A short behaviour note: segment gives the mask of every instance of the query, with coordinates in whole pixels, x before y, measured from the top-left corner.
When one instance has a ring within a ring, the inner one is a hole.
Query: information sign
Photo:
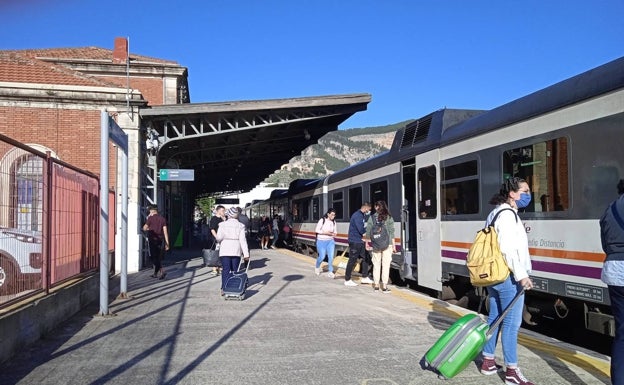
[[[159,177],[160,181],[194,181],[194,169],[160,169],[159,172]]]

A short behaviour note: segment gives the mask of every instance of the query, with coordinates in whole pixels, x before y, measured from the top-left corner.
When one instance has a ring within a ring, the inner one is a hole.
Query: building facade
[[[128,210],[128,272],[135,272],[141,268],[141,179],[144,152],[145,134],[142,130],[138,112],[140,108],[166,104],[189,103],[188,70],[176,62],[128,53],[127,39],[116,38],[113,50],[95,47],[12,50],[0,51],[0,133],[90,172],[100,175],[100,125],[101,111],[106,109],[128,136],[129,205]],[[118,206],[121,186],[117,148],[109,142],[109,188],[116,192]],[[24,163],[23,159],[12,157],[0,161],[12,163],[3,167],[15,168]],[[10,185],[0,188],[0,205],[11,196]],[[0,215],[0,226],[8,226],[16,220]],[[121,232],[117,231],[115,250],[119,250]],[[121,266],[118,259],[114,266]]]

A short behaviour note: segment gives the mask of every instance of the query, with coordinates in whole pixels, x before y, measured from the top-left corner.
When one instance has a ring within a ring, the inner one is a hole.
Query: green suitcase
[[[469,314],[465,315],[458,320],[447,330],[443,334],[427,352],[424,357],[426,366],[439,374],[439,376],[447,379],[455,376],[468,366],[477,356],[481,351],[485,343],[491,336],[491,330],[494,330],[502,321],[509,311],[524,292],[525,291],[520,289],[510,304],[496,320],[491,327],[476,314]]]

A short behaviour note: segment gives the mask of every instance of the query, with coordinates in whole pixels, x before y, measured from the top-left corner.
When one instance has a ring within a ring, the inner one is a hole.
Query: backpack
[[[373,251],[378,252],[382,251],[387,249],[390,244],[389,235],[385,225],[385,221],[379,221],[377,215],[373,220],[373,225],[370,231],[369,238],[370,236]]]
[[[505,281],[509,275],[510,271],[505,259],[500,250],[497,233],[495,229],[494,224],[499,214],[505,210],[509,210],[513,212],[517,223],[518,217],[514,210],[506,208],[499,211],[494,217],[489,225],[477,232],[476,237],[468,252],[467,257],[466,264],[470,274],[470,281],[473,286],[490,286]]]

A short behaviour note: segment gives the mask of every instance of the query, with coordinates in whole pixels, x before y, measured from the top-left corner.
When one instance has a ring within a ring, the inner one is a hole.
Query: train
[[[287,189],[278,190],[267,200],[255,202],[245,208],[249,217],[256,221],[262,215],[281,215],[291,224],[293,242],[298,250],[314,252],[315,225],[329,208],[335,209],[338,232],[336,239],[337,253],[343,253],[348,249],[347,236],[350,216],[365,202],[386,201],[395,222],[395,240],[399,246],[392,259],[393,278],[416,284],[443,299],[464,303],[473,293],[482,304],[487,292],[471,286],[465,260],[470,245],[493,206],[488,203],[506,178],[518,176],[528,181],[533,199],[528,207],[518,211],[527,231],[533,266],[531,275],[535,288],[526,295],[524,321],[530,324],[571,320],[582,323],[585,329],[609,336],[614,336],[614,325],[607,288],[600,280],[601,268],[605,257],[601,247],[599,219],[610,202],[617,198],[617,184],[624,174],[624,58],[620,58],[490,110],[441,109],[413,121],[397,131],[390,149],[368,159],[319,179],[294,180]]]

